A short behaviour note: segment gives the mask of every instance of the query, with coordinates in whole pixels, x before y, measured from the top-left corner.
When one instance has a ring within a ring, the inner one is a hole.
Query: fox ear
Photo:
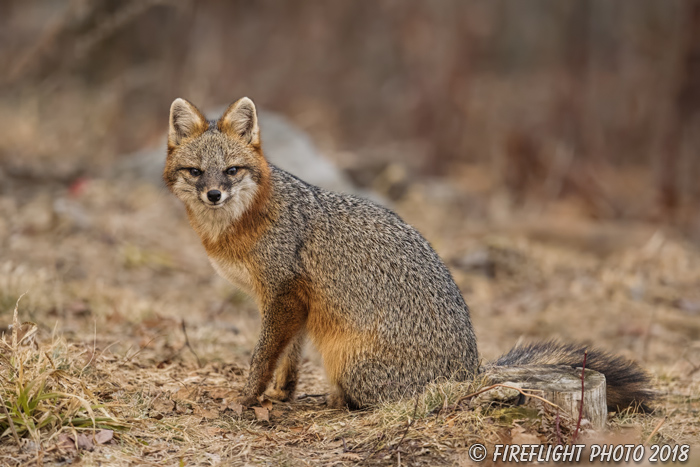
[[[207,129],[208,125],[206,120],[199,110],[193,105],[184,99],[178,98],[173,101],[170,110],[168,144],[171,147],[179,145],[183,139],[203,133]]]
[[[219,121],[218,124],[220,130],[241,139],[247,144],[254,146],[259,146],[260,142],[259,128],[256,109],[252,100],[245,96],[229,106]]]

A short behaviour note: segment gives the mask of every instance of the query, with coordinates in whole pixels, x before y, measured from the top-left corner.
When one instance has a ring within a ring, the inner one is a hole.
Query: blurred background
[[[447,264],[469,305],[483,360],[495,358],[517,342],[550,339],[593,344],[639,362],[653,374],[665,443],[700,440],[700,193],[700,0],[490,0],[334,0],[179,0],[0,0],[0,326],[10,323],[18,297],[20,318],[38,324],[40,342],[59,335],[88,355],[98,354],[122,407],[147,410],[149,400],[162,392],[158,378],[190,382],[193,373],[219,364],[221,385],[239,391],[260,326],[256,304],[214,273],[179,201],[164,188],[160,178],[170,103],[183,96],[215,119],[232,100],[250,96],[260,111],[263,148],[267,157],[301,178],[335,190],[357,192],[389,205],[424,234]],[[310,351],[302,369],[300,392],[323,394],[328,390],[319,356]],[[649,417],[636,439],[643,442],[657,422]]]
[[[281,113],[310,135],[317,146],[360,186],[372,188],[396,202],[413,181],[455,179],[464,218],[498,217],[563,210],[586,218],[660,222],[673,225],[692,238],[700,238],[700,166],[697,110],[700,103],[700,0],[643,0],[613,3],[605,0],[469,1],[462,0],[300,1],[231,1],[3,0],[0,9],[0,176],[16,181],[24,177],[64,183],[99,173],[133,152],[162,143],[170,102],[181,95],[205,110],[219,107],[247,94],[261,108]]]

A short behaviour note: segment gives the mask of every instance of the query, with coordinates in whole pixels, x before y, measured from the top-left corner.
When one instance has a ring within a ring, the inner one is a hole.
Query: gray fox
[[[280,400],[292,400],[297,383],[300,354],[306,336],[320,352],[332,390],[329,405],[362,408],[420,391],[427,383],[442,378],[471,379],[480,371],[476,339],[467,306],[447,267],[422,235],[387,208],[355,196],[331,192],[309,184],[267,162],[263,154],[255,104],[246,97],[231,104],[220,119],[209,122],[193,104],[179,97],[171,104],[167,156],[163,177],[170,190],[184,203],[192,227],[199,235],[215,271],[256,298],[262,319],[261,332],[251,358],[249,376],[239,403],[252,406],[269,387],[268,396]],[[633,362],[590,349],[586,367],[603,372],[607,379],[609,408],[642,406],[652,398],[648,375]],[[581,366],[585,347],[548,342],[518,347],[489,365],[559,364]]]

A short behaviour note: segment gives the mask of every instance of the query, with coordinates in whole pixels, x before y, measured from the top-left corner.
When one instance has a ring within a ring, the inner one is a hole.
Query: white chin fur
[[[222,202],[213,205],[207,201],[205,193],[198,201],[189,203],[192,210],[198,223],[203,227],[205,232],[214,240],[218,237],[232,224],[237,220],[249,209],[253,202],[257,191],[257,186],[253,180],[247,175],[243,180],[234,186],[229,193],[223,193]]]

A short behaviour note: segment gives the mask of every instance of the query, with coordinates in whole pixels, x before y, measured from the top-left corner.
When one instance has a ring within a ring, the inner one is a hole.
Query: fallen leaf
[[[159,397],[152,401],[150,408],[155,411],[167,414],[173,411],[174,407],[173,401],[166,399],[162,397]]]
[[[114,434],[113,430],[102,429],[94,435],[95,441],[99,444],[105,444],[110,442],[113,438],[113,434]]]
[[[219,417],[219,412],[215,409],[209,409],[201,407],[195,407],[194,410],[194,415],[200,416],[205,418],[208,419],[215,419]]]
[[[65,433],[60,433],[57,439],[57,446],[62,449],[69,451],[76,452],[75,443],[73,439],[69,434]]]
[[[347,452],[340,455],[341,459],[346,460],[359,461],[363,459],[359,454],[351,452]]]
[[[95,448],[92,441],[91,436],[87,436],[87,435],[82,433],[78,435],[77,442],[78,448],[84,450],[91,451]]]
[[[267,408],[261,407],[254,407],[255,414],[258,421],[269,421],[269,411]]]
[[[21,345],[28,346],[35,345],[38,332],[39,329],[36,323],[30,322],[24,322],[19,326],[19,330],[17,334],[18,343]],[[11,328],[12,326],[7,327]]]
[[[231,410],[238,415],[241,415],[243,411],[243,406],[236,402],[232,401],[228,403],[227,408]]]
[[[233,390],[225,388],[213,388],[208,391],[210,397],[215,400],[222,399],[233,399],[236,395]]]
[[[172,400],[176,400],[197,401],[197,391],[195,388],[191,388],[183,387],[176,392],[171,396]]]
[[[176,402],[174,411],[180,414],[184,414],[188,413],[191,405],[185,402],[181,402],[183,403],[177,403]]]
[[[269,410],[271,410],[273,405],[271,401],[268,399],[266,399],[261,402],[261,406]]]

